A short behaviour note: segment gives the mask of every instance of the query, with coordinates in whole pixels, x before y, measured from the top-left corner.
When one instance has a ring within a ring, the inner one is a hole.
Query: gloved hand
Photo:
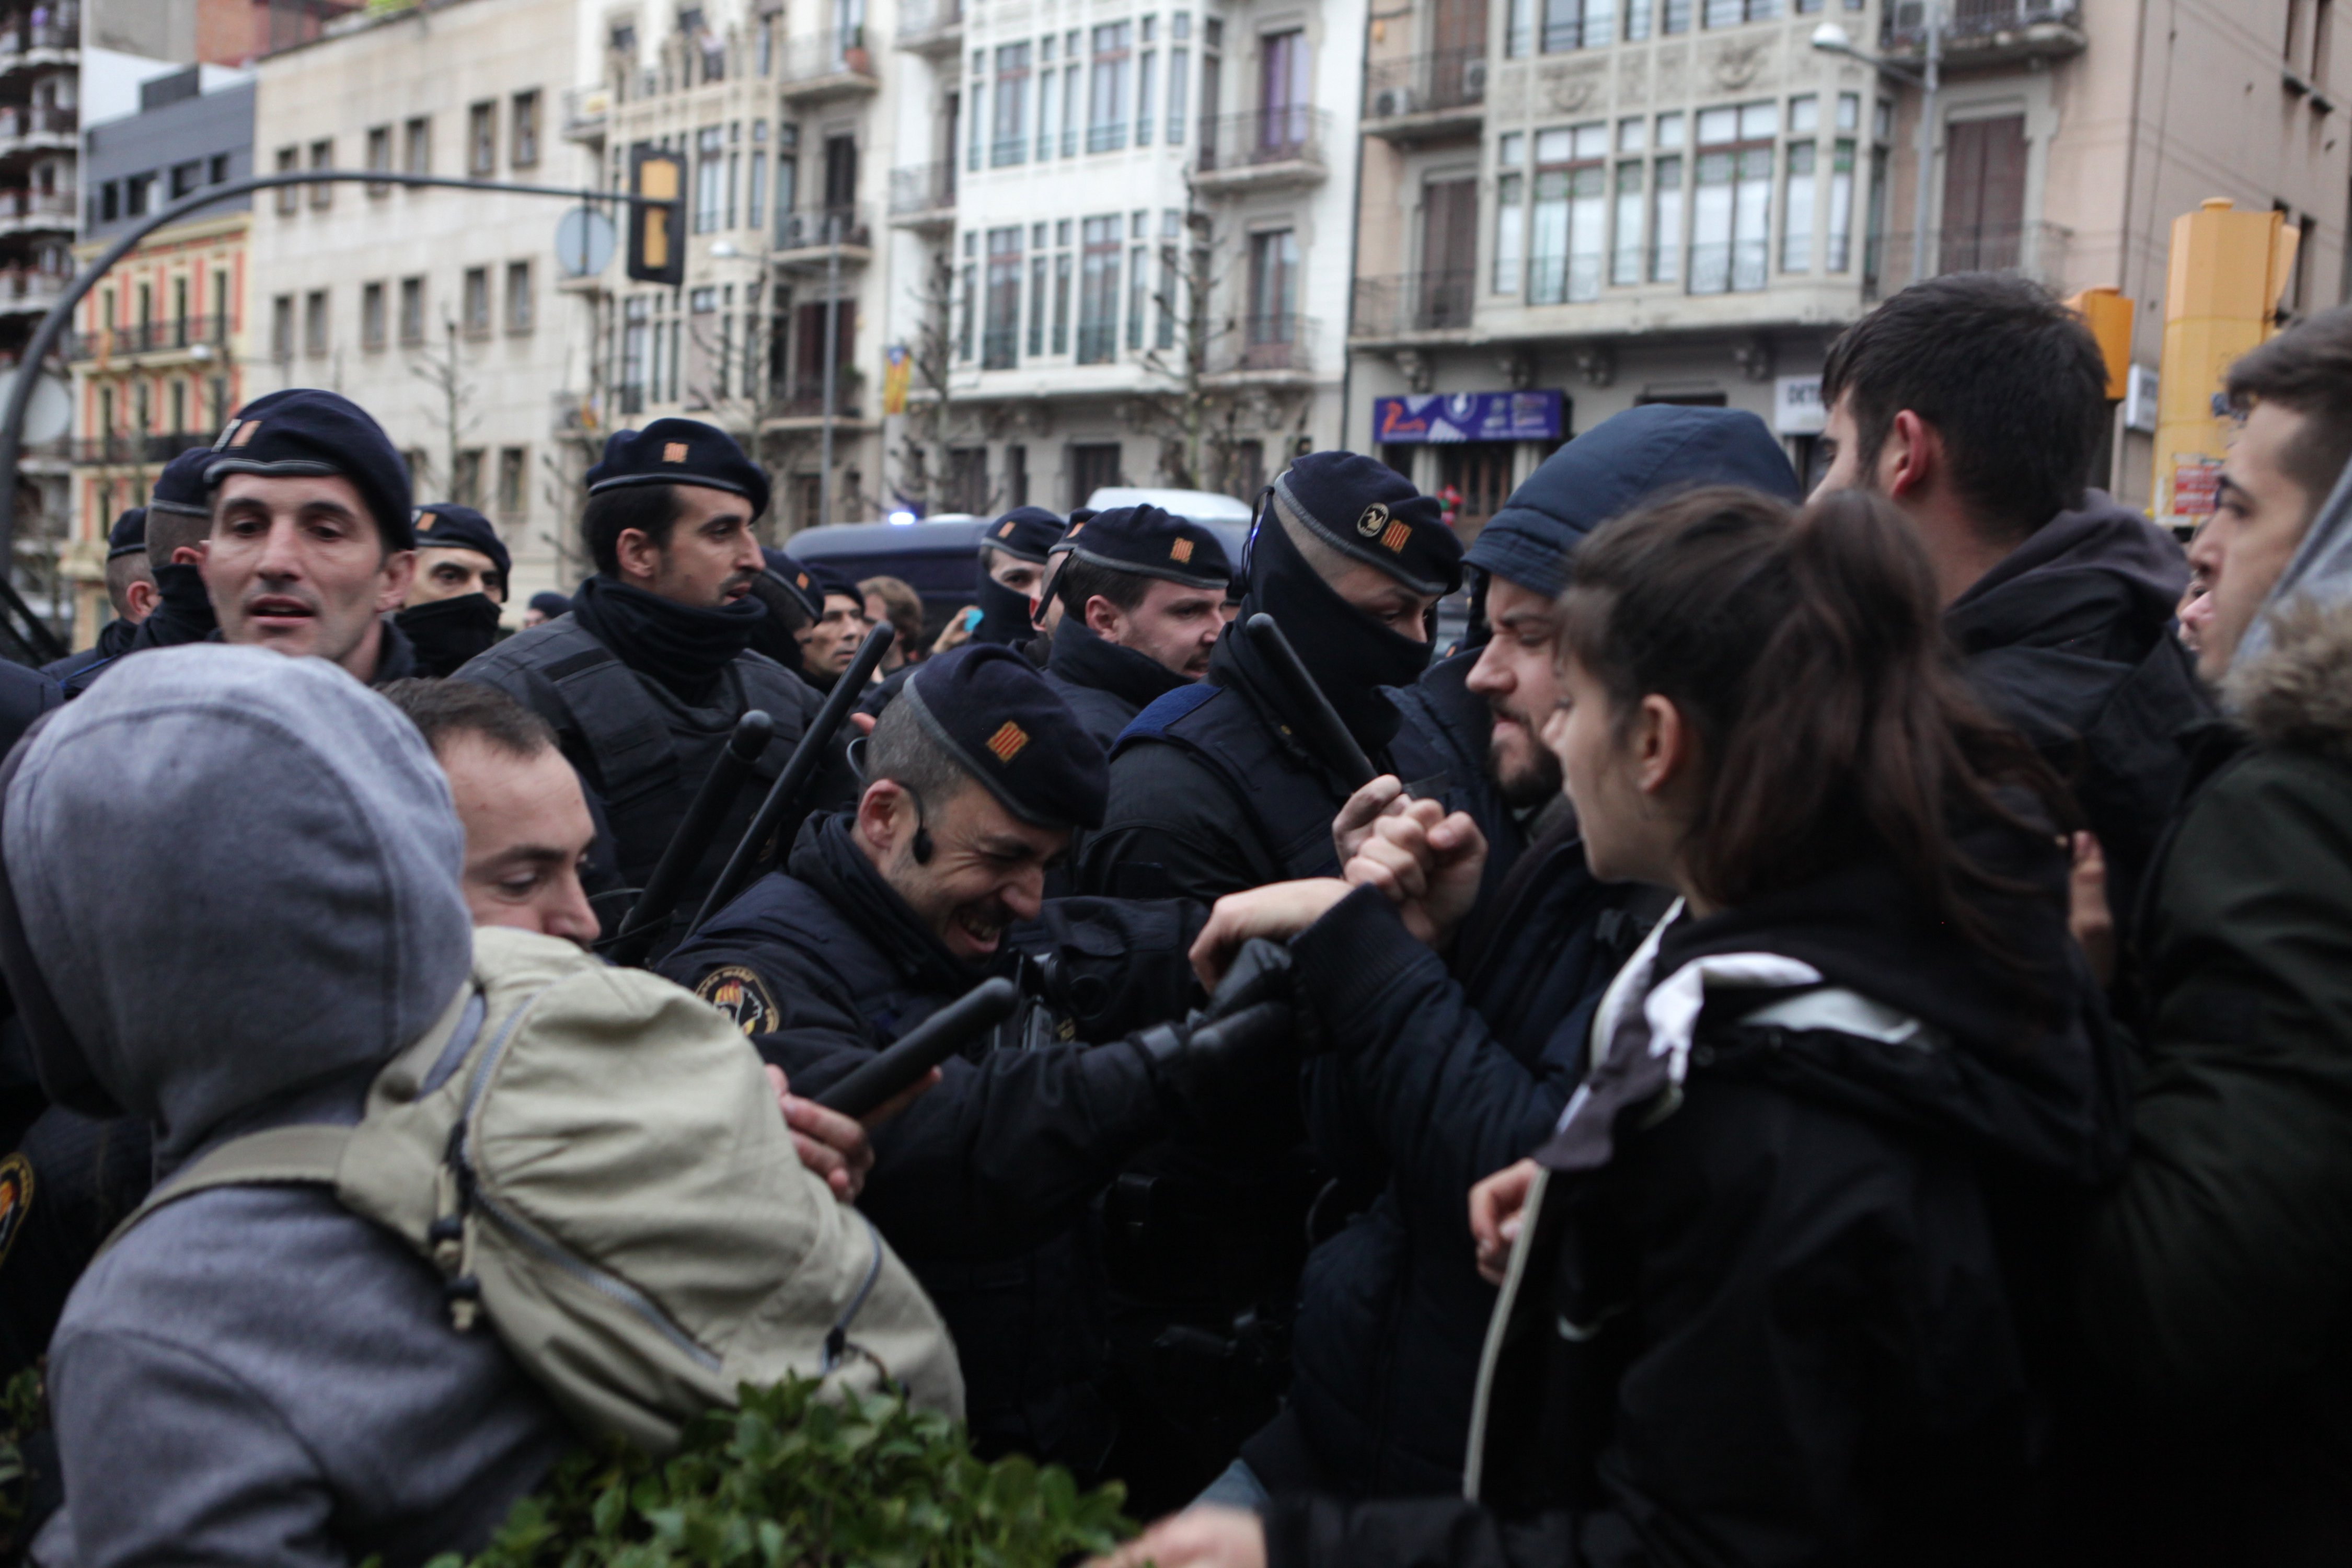
[[[1298,1016],[1291,1005],[1292,958],[1286,947],[1261,939],[1246,943],[1205,1006],[1180,1023],[1162,1025],[1130,1037],[1150,1064],[1156,1089],[1173,1111],[1198,1128],[1230,1128],[1286,1114],[1296,1100],[1299,1055]]]

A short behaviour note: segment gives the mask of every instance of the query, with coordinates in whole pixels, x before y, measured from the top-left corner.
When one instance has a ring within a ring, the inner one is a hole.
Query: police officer
[[[865,618],[864,598],[854,578],[822,561],[803,566],[820,602],[817,615],[798,632],[804,678],[819,689],[828,691],[851,665],[870,626]]]
[[[864,744],[865,790],[854,810],[811,820],[783,871],[762,879],[662,964],[663,972],[729,1011],[801,1093],[813,1095],[989,974],[1017,976],[1029,1005],[988,1042],[946,1065],[944,1081],[874,1135],[877,1161],[862,1203],[942,1305],[963,1358],[971,1425],[984,1452],[1018,1449],[1098,1475],[1113,1430],[1097,1385],[1103,1356],[1102,1288],[1080,1231],[1087,1203],[1132,1152],[1163,1135],[1286,1096],[1296,1080],[1285,1007],[1269,1003],[1255,1031],[1214,1049],[1180,1019],[1198,994],[1185,952],[1204,912],[1196,906],[1041,900],[1045,868],[1103,807],[1102,754],[1031,665],[1007,647],[978,644],[924,662]]]
[[[418,507],[413,521],[418,541],[417,569],[404,605],[394,618],[414,647],[418,674],[430,678],[447,677],[496,644],[511,568],[510,553],[487,518],[476,510],[449,502]]]
[[[823,614],[823,593],[809,569],[782,550],[762,548],[763,570],[753,582],[751,592],[767,608],[750,646],[805,679],[800,633]]]
[[[379,685],[417,674],[412,646],[391,616],[404,602],[415,571],[415,541],[406,464],[375,420],[355,404],[333,392],[303,387],[272,394],[241,409],[205,456],[201,473],[212,498],[212,523],[201,556],[201,573],[225,642],[328,658],[366,684]]]
[[[1031,605],[1040,595],[1050,549],[1065,531],[1063,519],[1041,507],[1021,506],[1003,514],[987,529],[978,552],[980,573],[974,601],[982,615],[971,637],[977,642],[1012,644],[1026,642],[1032,635]]]
[[[1216,535],[1199,525],[1149,505],[1109,510],[1072,526],[1052,548],[1056,564],[1047,582],[1048,596],[1064,607],[1051,636],[1046,679],[1106,751],[1141,710],[1161,695],[1203,679],[1224,622],[1221,610],[1232,570]]]
[[[1301,719],[1237,623],[1215,645],[1206,682],[1186,685],[1156,700],[1126,729],[1111,756],[1109,802],[1103,828],[1086,840],[1077,881],[1088,892],[1145,896],[1171,892],[1203,900],[1266,882],[1338,871],[1331,823],[1350,791],[1329,760],[1315,755],[1303,742]],[[1383,464],[1359,455],[1329,451],[1300,457],[1276,481],[1252,536],[1243,619],[1264,610],[1281,626],[1319,689],[1378,770],[1401,721],[1383,687],[1411,686],[1429,661],[1432,613],[1438,598],[1459,584],[1461,545],[1442,520],[1440,506]]]
[[[198,564],[210,526],[208,490],[202,474],[211,448],[199,447],[174,457],[158,477],[142,517],[140,534],[155,599],[142,617],[126,627],[118,645],[108,652],[109,637],[102,632],[99,646],[51,667],[68,700],[79,695],[123,653],[205,640],[218,626]]]
[[[698,421],[669,418],[614,435],[589,474],[583,531],[598,571],[579,588],[569,615],[511,637],[461,668],[457,678],[500,688],[554,725],[564,752],[607,813],[623,883],[642,888],[741,715],[756,708],[771,716],[774,733],[680,900],[681,919],[691,919],[822,701],[805,682],[750,646],[768,611],[751,589],[767,565],[751,528],[769,502],[769,480],[725,432]],[[855,787],[845,763],[835,761],[819,779],[819,801],[845,800]]]
[[[155,584],[148,564],[145,533],[146,511],[143,507],[126,509],[110,531],[105,579],[114,616],[100,629],[91,647],[43,666],[41,673],[61,682],[89,667],[110,660],[127,650],[140,623],[155,605]]]

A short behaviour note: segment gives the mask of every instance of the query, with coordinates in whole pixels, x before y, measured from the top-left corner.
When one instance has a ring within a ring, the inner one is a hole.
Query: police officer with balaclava
[[[982,613],[971,640],[986,643],[1020,644],[1032,637],[1031,604],[1039,595],[1051,548],[1064,531],[1063,519],[1041,507],[1020,506],[1002,515],[984,531],[979,550],[980,578],[976,585],[975,606]]]
[[[751,590],[767,564],[751,526],[770,502],[769,479],[727,433],[699,421],[670,417],[614,434],[586,477],[589,495],[581,525],[597,570],[577,591],[570,615],[516,635],[464,667],[457,677],[500,688],[554,725],[565,753],[607,813],[623,881],[642,888],[743,713],[764,710],[773,723],[772,738],[688,882],[678,910],[689,919],[718,876],[822,701],[806,682],[751,647],[768,609]],[[855,787],[844,760],[819,774],[816,804],[845,802]]]
[[[496,644],[511,573],[510,552],[488,519],[475,509],[452,503],[435,503],[417,508],[414,521],[418,554],[415,575],[396,621],[415,648],[418,675],[446,678]]]

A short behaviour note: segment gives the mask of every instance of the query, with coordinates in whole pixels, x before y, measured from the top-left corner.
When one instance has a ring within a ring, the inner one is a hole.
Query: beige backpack
[[[163,1204],[216,1186],[284,1182],[330,1184],[345,1207],[395,1232],[439,1268],[457,1326],[485,1315],[509,1350],[585,1431],[618,1434],[656,1454],[675,1448],[684,1421],[712,1405],[733,1405],[740,1384],[821,1376],[861,1393],[901,1384],[915,1405],[961,1417],[964,1393],[952,1345],[935,1307],[867,1220],[801,1165],[758,1058],[733,1023],[682,988],[643,972],[608,967],[567,942],[510,929],[478,929],[472,977],[436,1026],[382,1070],[357,1127],[294,1126],[257,1132],[225,1143],[151,1195],[108,1245]]]

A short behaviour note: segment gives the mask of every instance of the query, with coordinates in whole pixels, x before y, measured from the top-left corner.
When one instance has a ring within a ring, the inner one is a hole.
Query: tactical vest
[[[1201,681],[1168,692],[1149,704],[1119,735],[1111,753],[1115,759],[1136,745],[1156,742],[1176,746],[1205,763],[1224,781],[1262,847],[1286,879],[1339,875],[1339,868],[1332,844],[1332,821],[1349,793],[1326,770],[1313,763],[1240,691]]]
[[[689,709],[627,666],[571,616],[515,637],[468,667],[466,677],[501,686],[499,667],[531,669],[554,689],[564,713],[549,717],[588,752],[612,832],[621,874],[629,887],[643,887],[743,712],[757,709],[769,713],[773,732],[689,885],[680,909],[690,917],[730,856],[801,738],[817,700],[806,684],[768,658],[748,651],[734,658],[711,708]]]
[[[1116,693],[1079,683],[1049,668],[1044,672],[1046,682],[1066,704],[1090,735],[1108,752],[1129,724],[1139,715],[1136,706]]]

